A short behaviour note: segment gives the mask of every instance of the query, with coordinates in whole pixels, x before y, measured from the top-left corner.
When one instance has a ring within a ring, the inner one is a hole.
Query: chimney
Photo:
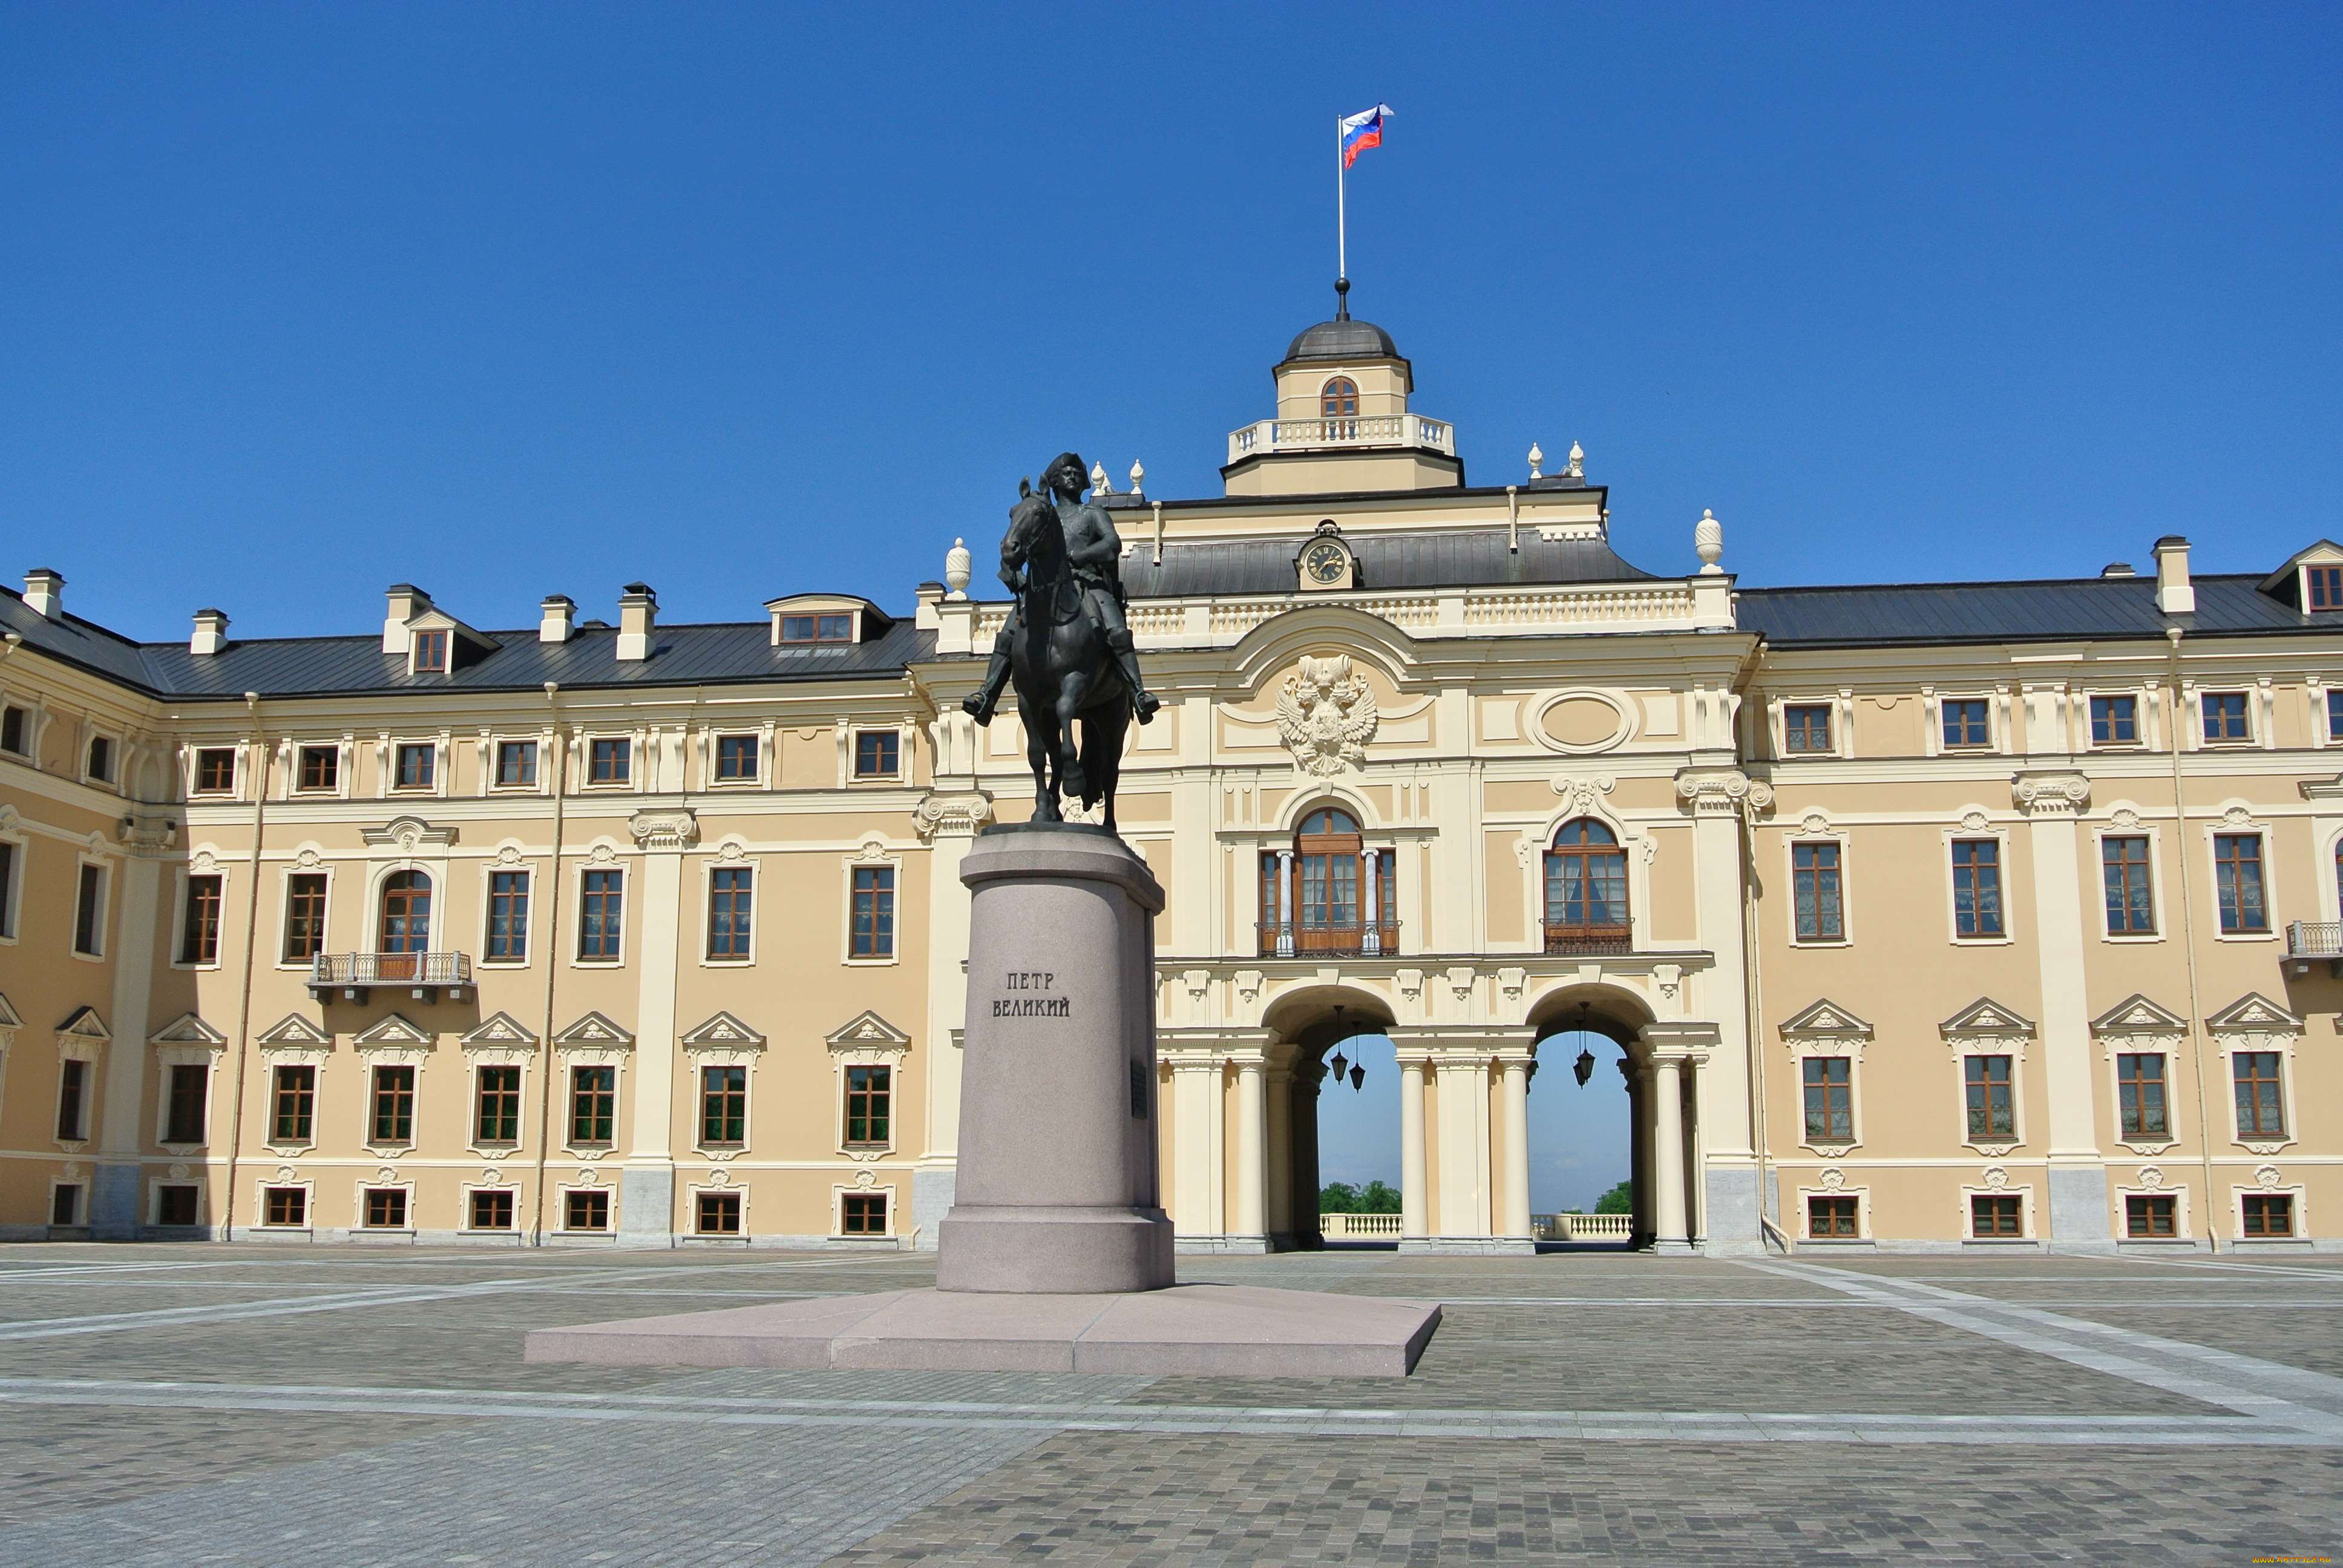
[[[59,619],[63,616],[62,594],[65,579],[62,575],[49,568],[31,568],[25,575],[25,601],[30,608],[47,618]]]
[[[2125,562],[2112,562],[2104,567],[2100,575],[2104,578],[2134,578],[2137,575],[2132,565]]]
[[[226,613],[216,608],[207,608],[197,610],[194,616],[194,628],[189,646],[191,655],[198,657],[216,655],[226,647],[229,618]]]
[[[559,644],[567,642],[572,635],[576,606],[568,597],[558,594],[545,598],[540,604],[541,616],[538,638],[540,643]]]
[[[387,610],[383,630],[382,651],[386,654],[407,655],[410,650],[411,639],[407,622],[432,607],[428,592],[409,584],[393,584],[387,590]]]
[[[2194,613],[2197,605],[2188,568],[2189,543],[2180,536],[2166,536],[2157,541],[2154,549],[2157,564],[2157,605],[2160,612],[2168,615]]]
[[[643,661],[650,656],[656,613],[656,595],[648,584],[637,582],[625,585],[619,602],[620,628],[617,641],[616,658],[623,662]]]

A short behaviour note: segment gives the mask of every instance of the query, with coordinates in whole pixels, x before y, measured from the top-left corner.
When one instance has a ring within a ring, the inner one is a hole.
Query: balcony
[[[323,1002],[337,990],[347,1001],[364,1002],[373,988],[405,987],[418,1000],[433,1000],[435,993],[443,993],[450,1000],[461,1000],[463,990],[473,982],[470,955],[450,951],[318,953],[313,959],[308,988],[314,999]]]
[[[1314,926],[1287,922],[1258,922],[1258,956],[1280,958],[1335,958],[1387,957],[1398,954],[1400,921],[1393,920],[1372,925]]]
[[[2287,925],[2287,961],[2296,975],[2307,974],[2312,962],[2327,962],[2330,974],[2343,979],[2343,922],[2310,922],[2297,920]]]
[[[1232,464],[1251,456],[1272,453],[1371,447],[1415,447],[1454,456],[1453,432],[1451,424],[1413,414],[1261,421],[1229,433],[1228,461]]]
[[[1544,953],[1552,956],[1608,956],[1627,954],[1633,950],[1631,928],[1626,923],[1585,925],[1547,923],[1544,926]]]

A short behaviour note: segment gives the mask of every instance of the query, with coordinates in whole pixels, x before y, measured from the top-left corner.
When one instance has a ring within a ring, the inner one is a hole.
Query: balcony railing
[[[2287,956],[2298,974],[2307,972],[2310,962],[2323,961],[2329,964],[2331,972],[2343,976],[2343,921],[2313,922],[2296,920],[2287,925]]]
[[[456,951],[421,952],[374,952],[319,953],[313,958],[309,989],[317,995],[337,989],[355,995],[381,985],[412,987],[419,997],[427,990],[442,989],[453,991],[473,983],[470,955]]]
[[[1391,956],[1398,954],[1400,921],[1393,920],[1373,925],[1316,927],[1292,922],[1261,922],[1257,924],[1260,957],[1368,957]]]
[[[1534,1233],[1538,1240],[1561,1242],[1584,1241],[1627,1241],[1634,1238],[1634,1216],[1627,1214],[1555,1213],[1532,1216]]]
[[[1544,951],[1549,955],[1606,955],[1624,954],[1633,951],[1631,928],[1624,924],[1591,926],[1548,923],[1544,927]]]
[[[1397,1240],[1403,1234],[1403,1215],[1395,1213],[1328,1213],[1320,1215],[1321,1234],[1327,1240]]]
[[[1409,447],[1432,449],[1453,457],[1454,450],[1453,426],[1444,422],[1413,414],[1260,421],[1230,433],[1229,461],[1233,463],[1250,456],[1271,452],[1373,447]]]

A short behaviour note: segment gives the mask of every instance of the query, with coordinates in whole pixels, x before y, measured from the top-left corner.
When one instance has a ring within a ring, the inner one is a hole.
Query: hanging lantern
[[[1363,1088],[1364,1074],[1363,1065],[1354,1065],[1349,1070],[1351,1081],[1355,1092]]]
[[[1347,1060],[1338,1049],[1330,1064],[1334,1078],[1339,1081],[1344,1075]]]
[[[1583,1088],[1589,1082],[1595,1065],[1595,1059],[1591,1050],[1583,1050],[1575,1060],[1574,1070],[1577,1083]]]

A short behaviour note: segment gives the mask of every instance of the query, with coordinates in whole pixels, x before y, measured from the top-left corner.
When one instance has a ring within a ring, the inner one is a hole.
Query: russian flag
[[[1362,151],[1381,146],[1384,118],[1393,113],[1387,106],[1380,104],[1372,109],[1340,120],[1342,166],[1347,170]]]

